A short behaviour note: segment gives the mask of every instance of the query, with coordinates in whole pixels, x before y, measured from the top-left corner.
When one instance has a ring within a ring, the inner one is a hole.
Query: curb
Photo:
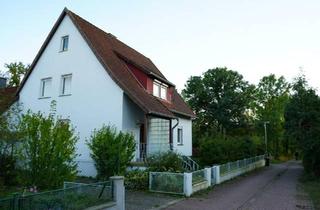
[[[166,208],[179,202],[183,200],[185,200],[185,198],[180,198],[182,199],[177,199],[169,202],[165,204],[158,207],[154,207],[149,210],[161,210]]]

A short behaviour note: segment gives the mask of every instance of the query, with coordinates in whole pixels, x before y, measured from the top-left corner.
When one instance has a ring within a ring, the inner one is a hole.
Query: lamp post
[[[264,125],[265,139],[265,153],[266,157],[265,158],[266,162],[266,166],[269,166],[269,161],[268,148],[267,133],[267,124],[271,123],[268,121],[264,121]]]

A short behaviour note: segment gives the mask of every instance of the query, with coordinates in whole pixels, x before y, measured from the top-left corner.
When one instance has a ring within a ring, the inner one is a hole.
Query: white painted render
[[[20,93],[19,101],[23,104],[24,110],[30,109],[35,112],[40,111],[48,114],[50,107],[50,103],[53,99],[57,101],[57,114],[65,118],[70,118],[71,122],[79,133],[80,138],[77,144],[77,152],[82,155],[78,158],[79,166],[82,175],[95,176],[95,171],[93,162],[89,156],[89,150],[85,142],[95,128],[99,128],[104,124],[111,124],[115,126],[119,129],[122,129],[122,117],[123,91],[110,77],[106,71],[97,59],[94,54],[68,16],[65,16],[59,27],[49,43],[25,84]],[[72,94],[69,96],[59,96],[61,75],[72,74]],[[51,98],[39,99],[40,89],[40,80],[48,77],[52,77],[52,85]],[[69,34],[69,46],[67,52],[59,52],[60,48],[61,37]]]
[[[192,156],[192,120],[183,118],[179,118],[179,123],[177,127],[173,129],[173,149],[179,153],[188,156]],[[178,128],[182,128],[183,132],[183,143],[182,145],[178,145],[177,140],[177,136],[178,136],[177,132]],[[173,127],[176,123],[176,120],[173,120],[172,125]]]
[[[144,112],[134,103],[127,97],[129,96],[124,95],[123,100],[123,110],[122,127],[123,131],[129,132],[133,134],[135,138],[136,142],[136,150],[134,160],[135,160],[139,157],[140,153],[139,153],[140,133],[140,126],[144,121]]]

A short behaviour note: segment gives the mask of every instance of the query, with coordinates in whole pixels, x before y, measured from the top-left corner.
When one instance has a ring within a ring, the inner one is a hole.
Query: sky
[[[211,68],[220,67],[225,67],[240,72],[248,82],[256,84],[263,76],[273,73],[278,76],[283,75],[290,81],[299,74],[301,68],[313,87],[320,89],[319,73],[320,69],[320,1],[316,0],[200,0],[125,0],[52,0],[48,1],[38,0],[12,0],[0,2],[0,70],[4,70],[4,64],[16,61],[21,61],[27,64],[31,63],[64,7],[69,9],[100,28],[115,35],[119,39],[151,59],[167,78],[181,91],[189,77],[199,75]]]

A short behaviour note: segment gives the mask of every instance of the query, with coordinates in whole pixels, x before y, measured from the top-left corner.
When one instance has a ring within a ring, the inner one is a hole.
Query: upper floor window
[[[153,84],[153,95],[162,99],[167,100],[167,90],[168,86],[167,85],[156,80],[155,80]]]
[[[183,129],[182,128],[178,128],[177,133],[177,141],[178,145],[182,145],[183,143]]]
[[[67,51],[68,49],[69,40],[69,36],[67,35],[68,36],[63,36],[61,39],[61,46],[60,51]]]
[[[68,74],[66,75],[62,75],[61,78],[60,93],[60,95],[64,96],[65,95],[71,95],[71,86],[72,78],[72,74]]]
[[[40,88],[40,98],[45,98],[50,97],[51,92],[51,88],[52,78],[43,78],[45,79],[41,79]]]

